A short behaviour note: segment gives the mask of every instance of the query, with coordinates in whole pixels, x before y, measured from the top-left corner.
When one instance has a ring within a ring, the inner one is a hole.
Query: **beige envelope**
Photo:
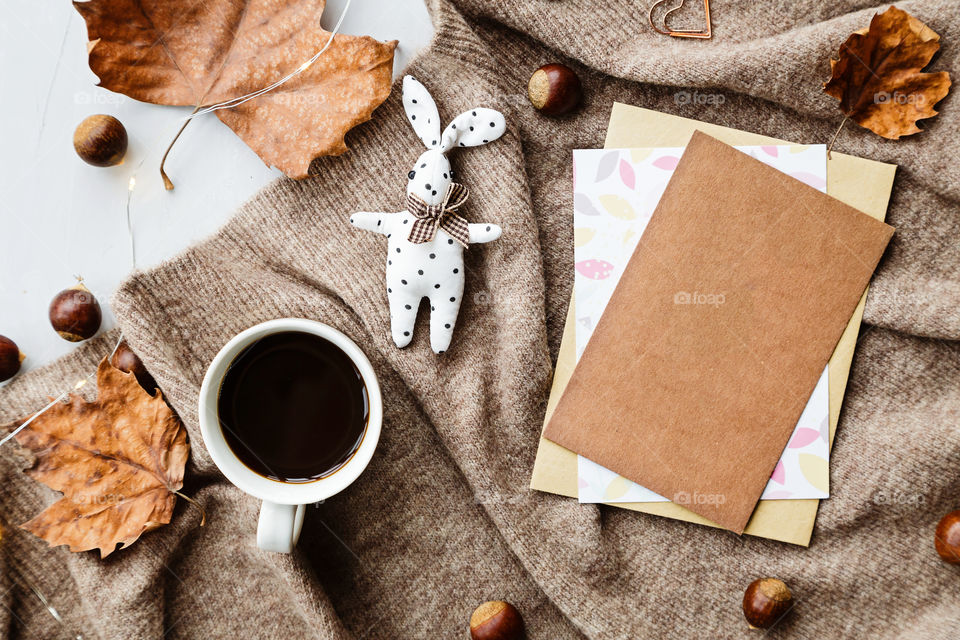
[[[605,148],[620,148],[660,146],[684,146],[694,131],[698,129],[729,144],[790,144],[776,139],[615,103],[612,113]],[[828,163],[828,194],[878,219],[884,219],[896,166],[834,153]],[[744,532],[749,534],[806,546],[810,541],[819,500],[777,500],[760,502]],[[531,488],[572,497],[577,496],[577,463],[575,454],[541,437],[531,483]],[[829,364],[831,444],[835,430],[863,310],[864,295],[840,340]],[[575,366],[573,313],[572,306],[566,324],[545,421],[549,420]],[[711,522],[674,503],[618,503],[613,506],[714,526]]]

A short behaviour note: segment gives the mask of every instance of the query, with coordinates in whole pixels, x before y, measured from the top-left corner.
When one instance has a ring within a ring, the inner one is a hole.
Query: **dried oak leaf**
[[[325,45],[330,34],[319,25],[326,0],[205,0],[201,2],[177,2],[170,0],[90,0],[73,4],[87,23],[90,67],[100,80],[99,85],[135,99],[156,104],[204,107],[260,90],[297,69]],[[293,178],[306,178],[311,161],[319,156],[340,154],[348,150],[343,138],[348,130],[370,119],[373,111],[390,95],[395,41],[383,43],[369,37],[338,34],[325,52],[307,69],[275,90],[235,107],[214,112],[263,160]]]
[[[915,122],[936,115],[935,104],[947,95],[951,84],[948,72],[925,73],[921,72],[939,49],[939,35],[913,16],[892,6],[885,12],[876,14],[867,30],[852,34],[840,48],[838,60],[831,59],[832,78],[823,85],[826,93],[840,100],[840,110],[855,122],[886,138],[895,139],[922,131]]]
[[[174,493],[182,487],[184,468],[190,452],[185,430],[177,417],[164,401],[159,389],[153,397],[139,385],[135,376],[116,369],[104,358],[97,371],[98,398],[89,403],[77,394],[70,394],[69,403],[58,403],[17,434],[16,440],[35,455],[35,463],[26,473],[54,490],[62,492],[64,497],[21,526],[54,546],[66,544],[75,552],[99,548],[103,558],[111,554],[118,543],[125,547],[137,540],[139,536],[170,521],[176,498]]]

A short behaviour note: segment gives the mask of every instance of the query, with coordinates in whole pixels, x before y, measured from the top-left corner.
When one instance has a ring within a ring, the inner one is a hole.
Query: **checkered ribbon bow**
[[[438,205],[429,205],[418,195],[411,193],[407,194],[407,208],[416,218],[408,238],[409,242],[416,244],[424,243],[433,239],[438,229],[443,229],[455,240],[466,248],[469,242],[469,229],[467,220],[456,214],[455,210],[461,206],[468,199],[469,191],[463,184],[451,183],[448,188],[442,202]]]

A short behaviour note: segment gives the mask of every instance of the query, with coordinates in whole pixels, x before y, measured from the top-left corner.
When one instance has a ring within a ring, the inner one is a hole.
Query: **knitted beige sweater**
[[[207,508],[208,525],[200,530],[198,510],[180,501],[173,522],[102,562],[95,554],[53,550],[12,526],[37,513],[54,495],[18,472],[23,463],[12,446],[0,451],[0,506],[7,553],[0,555],[0,636],[68,637],[24,584],[24,578],[42,589],[67,623],[88,638],[463,638],[472,609],[484,599],[509,599],[523,612],[530,638],[752,638],[739,609],[743,589],[753,578],[772,574],[789,581],[798,605],[771,637],[951,638],[960,634],[960,572],[937,559],[932,532],[941,514],[960,506],[960,347],[960,173],[957,142],[960,108],[950,95],[922,134],[891,143],[851,124],[839,135],[838,150],[901,165],[887,219],[898,231],[874,280],[831,463],[833,496],[821,506],[812,546],[806,549],[533,492],[527,488],[572,281],[571,149],[601,146],[612,102],[625,102],[801,142],[827,142],[842,117],[820,87],[839,44],[885,6],[868,0],[715,1],[713,41],[675,41],[653,33],[645,21],[649,1],[531,0],[430,0],[437,39],[409,70],[433,91],[445,119],[478,103],[503,110],[509,123],[505,138],[452,159],[472,195],[465,216],[503,225],[502,239],[467,251],[467,291],[452,349],[440,358],[431,353],[423,324],[405,351],[392,345],[383,279],[384,239],[349,227],[350,211],[396,209],[419,145],[402,114],[398,91],[350,138],[351,153],[314,163],[315,179],[277,182],[252,199],[220,233],[162,266],[128,279],[113,301],[120,326],[186,423],[193,448],[184,490]],[[311,317],[340,328],[364,348],[381,378],[386,408],[382,440],[369,470],[347,491],[309,510],[298,553],[290,556],[261,553],[254,543],[258,503],[226,482],[203,449],[196,414],[198,388],[207,364],[227,338],[258,321],[285,316]],[[0,394],[0,422],[36,410],[49,390],[90,371],[109,347],[107,337],[44,369],[21,376]],[[586,104],[575,116],[542,118],[525,103],[525,84],[534,67],[559,59],[575,66],[586,84]],[[943,51],[933,68],[960,74],[960,8],[955,0],[900,3],[943,36]],[[695,87],[725,95],[723,105],[676,105],[674,87]]]

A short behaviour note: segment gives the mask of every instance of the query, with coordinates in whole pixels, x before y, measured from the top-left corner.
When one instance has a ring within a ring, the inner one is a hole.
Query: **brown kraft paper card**
[[[695,132],[571,378],[543,435],[735,532],[742,533],[804,407],[861,296],[894,230],[890,227],[700,132]]]

